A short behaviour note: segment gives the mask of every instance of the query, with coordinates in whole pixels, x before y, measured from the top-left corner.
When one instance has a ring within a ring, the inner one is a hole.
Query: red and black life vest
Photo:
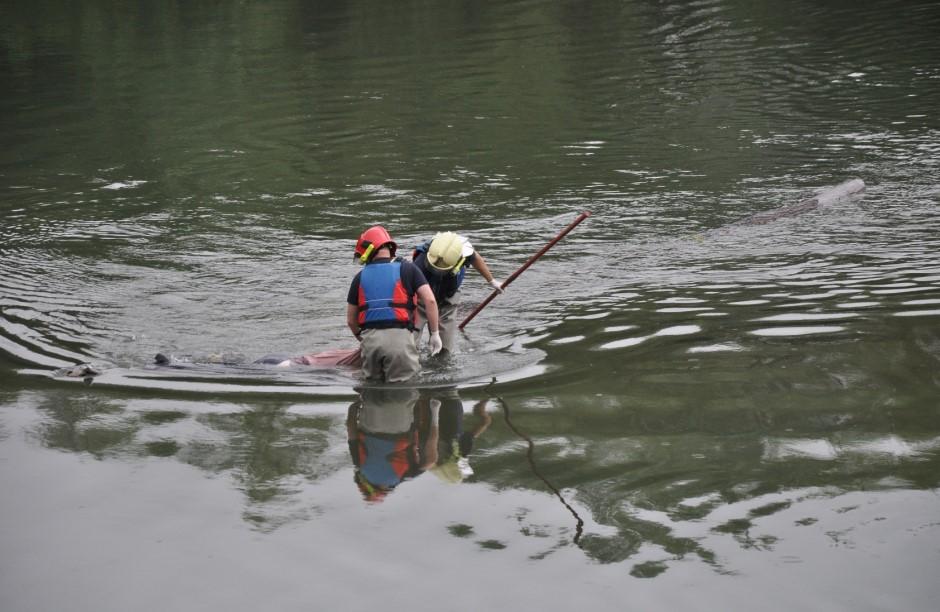
[[[361,328],[371,328],[399,327],[413,329],[414,296],[408,293],[401,280],[401,261],[368,264],[361,272],[358,295],[358,322]]]

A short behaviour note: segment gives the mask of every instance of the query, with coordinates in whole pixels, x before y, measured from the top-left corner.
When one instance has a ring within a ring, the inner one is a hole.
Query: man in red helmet
[[[438,327],[438,311],[436,299],[424,276],[414,264],[394,258],[397,245],[383,226],[373,226],[361,234],[355,249],[355,257],[364,267],[353,279],[347,297],[347,325],[360,342],[363,376],[368,379],[391,382],[401,382],[409,379],[421,370],[415,338],[415,309],[419,299],[427,315],[428,326],[431,333],[429,344],[432,356],[441,351],[442,343]]]

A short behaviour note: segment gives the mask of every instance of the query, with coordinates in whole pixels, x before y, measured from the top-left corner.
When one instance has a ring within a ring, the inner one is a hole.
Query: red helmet
[[[378,250],[387,245],[390,250],[393,257],[397,249],[397,245],[392,239],[387,230],[383,227],[377,225],[370,228],[363,232],[359,238],[355,248],[355,257],[363,264],[368,263]]]

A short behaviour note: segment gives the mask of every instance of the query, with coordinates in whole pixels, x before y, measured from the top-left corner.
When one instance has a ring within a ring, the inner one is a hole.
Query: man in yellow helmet
[[[457,325],[456,308],[460,300],[460,287],[464,279],[467,268],[472,267],[478,271],[488,283],[502,293],[501,283],[494,278],[482,255],[475,250],[467,238],[453,232],[439,232],[429,241],[417,247],[413,253],[413,262],[425,276],[437,302],[439,329],[444,351],[454,352]],[[416,324],[418,340],[427,318],[425,309],[420,303],[417,311]]]
[[[436,464],[428,470],[447,483],[458,483],[474,473],[469,461],[469,457],[476,439],[486,431],[492,422],[492,418],[487,409],[488,398],[484,398],[475,404],[472,411],[474,419],[467,422],[468,428],[464,427],[464,407],[456,387],[440,389],[421,390],[421,398],[417,405],[420,410],[426,404],[432,411],[432,424],[436,423],[438,444]]]

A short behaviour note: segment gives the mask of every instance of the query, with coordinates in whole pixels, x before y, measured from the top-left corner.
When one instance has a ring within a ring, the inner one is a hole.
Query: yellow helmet
[[[456,484],[462,482],[464,477],[456,461],[451,460],[441,464],[436,464],[430,468],[430,471],[444,482],[450,484]]]
[[[431,267],[439,271],[452,271],[457,274],[465,261],[466,257],[473,253],[473,249],[465,238],[453,232],[447,232],[437,233],[432,240],[427,252],[427,260]]]

